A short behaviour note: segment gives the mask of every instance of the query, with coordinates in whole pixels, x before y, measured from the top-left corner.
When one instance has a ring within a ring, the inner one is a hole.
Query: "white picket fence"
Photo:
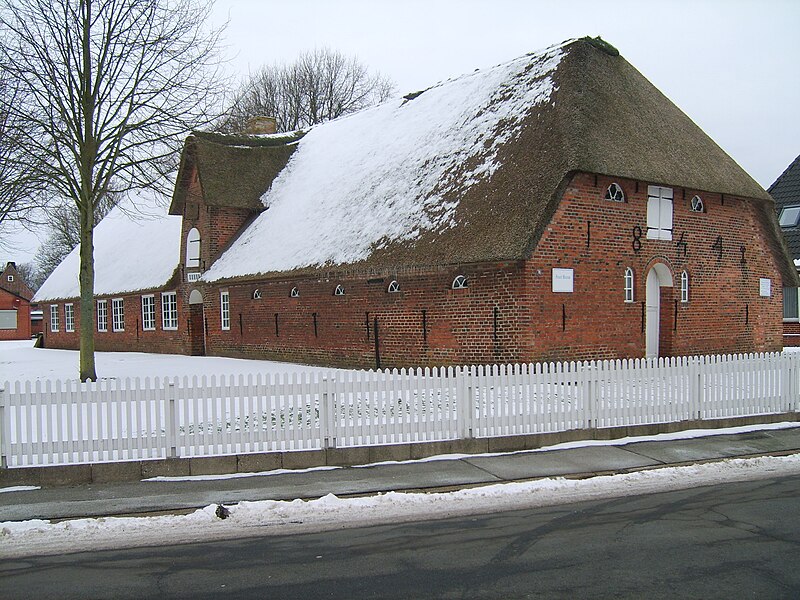
[[[5,383],[0,391],[0,450],[3,466],[11,467],[330,448],[501,436],[797,411],[800,391],[800,353],[525,364],[521,365],[408,370],[311,372],[277,376],[105,380],[86,384],[72,381]]]

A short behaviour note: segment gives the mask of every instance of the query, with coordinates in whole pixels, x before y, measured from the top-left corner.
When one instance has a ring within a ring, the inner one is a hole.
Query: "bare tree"
[[[41,186],[37,180],[35,164],[39,157],[30,155],[25,149],[23,123],[12,108],[21,102],[24,91],[18,81],[14,79],[0,53],[0,228],[5,223],[13,221],[24,226],[33,225],[37,215],[35,209],[40,207],[41,197]]]
[[[28,263],[16,264],[17,270],[20,277],[34,292],[39,288],[46,278],[46,276],[33,263],[29,262]]]
[[[248,120],[255,116],[271,116],[276,118],[279,131],[290,131],[306,127],[352,113],[386,100],[394,91],[395,85],[391,80],[377,73],[372,73],[355,57],[349,57],[337,51],[326,49],[320,49],[301,54],[292,64],[264,66],[242,86],[219,129],[226,132],[236,132],[244,130]]]
[[[74,203],[80,222],[80,380],[96,379],[94,355],[94,287],[93,232],[96,208],[110,191],[122,193],[145,186],[166,189],[181,140],[192,128],[209,124],[211,108],[217,101],[214,87],[223,85],[217,71],[216,50],[220,31],[207,30],[205,23],[212,4],[201,0],[0,0],[0,26],[9,34],[4,51],[10,74],[22,85],[25,100],[11,109],[24,124],[26,150],[44,158],[36,177],[47,184],[48,193]]]

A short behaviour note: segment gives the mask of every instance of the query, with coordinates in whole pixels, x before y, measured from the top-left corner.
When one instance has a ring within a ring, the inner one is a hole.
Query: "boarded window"
[[[672,240],[673,216],[673,192],[672,188],[656,186],[648,186],[647,225],[647,238],[659,240]]]
[[[0,330],[17,330],[17,310],[0,310]]]

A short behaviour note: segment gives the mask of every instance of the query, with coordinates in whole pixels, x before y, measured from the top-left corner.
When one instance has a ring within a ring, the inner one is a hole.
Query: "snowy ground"
[[[44,521],[0,522],[0,557],[7,558],[92,550],[113,549],[287,534],[444,518],[474,514],[483,514],[581,501],[670,491],[736,481],[754,480],[800,474],[800,454],[786,457],[765,457],[750,459],[736,459],[690,466],[664,468],[633,473],[578,480],[559,478],[493,485],[445,493],[390,493],[362,498],[343,499],[330,495],[314,500],[244,502],[228,507],[229,516],[223,520],[217,516],[217,508],[214,504],[184,516],[123,517],[71,520],[58,523]]]
[[[321,370],[317,367],[278,362],[217,357],[195,357],[179,355],[120,352],[96,352],[96,371],[99,378],[121,378],[179,376],[244,375],[262,373],[286,373]],[[0,382],[20,380],[66,380],[78,378],[78,352],[70,350],[46,349],[34,348],[31,341],[0,341]]]
[[[195,357],[180,355],[137,353],[130,352],[96,352],[96,369],[99,378],[119,378],[179,376],[244,375],[262,373],[289,373],[303,371],[330,370],[312,366],[261,360],[236,359],[219,357]],[[69,350],[45,349],[34,348],[32,341],[0,341],[0,383],[7,381],[63,380],[78,379],[78,352]],[[800,352],[800,348],[786,348],[786,352]]]

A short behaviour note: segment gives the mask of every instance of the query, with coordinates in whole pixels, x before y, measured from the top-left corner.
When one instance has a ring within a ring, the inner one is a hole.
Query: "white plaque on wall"
[[[573,293],[573,286],[574,276],[573,269],[557,268],[552,268],[552,292],[569,293]]]
[[[765,297],[771,297],[771,279],[767,278],[760,278],[760,296]]]

